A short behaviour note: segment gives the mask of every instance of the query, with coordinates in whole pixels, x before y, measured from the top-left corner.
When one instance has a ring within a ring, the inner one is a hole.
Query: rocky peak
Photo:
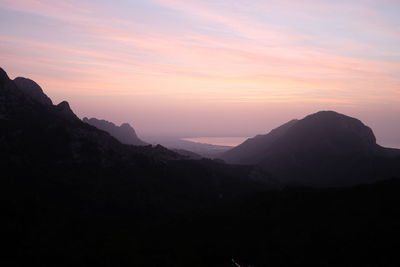
[[[26,78],[20,77],[14,78],[14,82],[18,88],[19,89],[26,95],[27,95],[36,101],[42,104],[47,105],[52,105],[52,102],[50,98],[44,93],[42,89],[37,83],[32,80]]]
[[[118,140],[122,143],[124,144],[141,145],[146,145],[148,144],[139,139],[134,129],[130,124],[126,123],[124,123],[119,126],[118,126],[111,122],[104,120],[100,120],[95,118],[91,118],[89,119],[85,117],[84,119],[83,117],[83,122],[87,123],[97,128],[107,132]]]
[[[69,111],[72,111],[68,102],[67,101],[64,101],[60,102],[57,106],[61,109]]]
[[[367,126],[363,124],[360,120],[332,111],[321,111],[310,115],[301,120],[299,124],[295,125],[301,130],[307,130],[311,134],[318,134],[320,138],[324,136],[326,137],[341,136],[349,138],[353,136],[352,140],[362,143],[366,145],[376,145],[376,139],[374,134],[372,130]]]
[[[78,119],[76,115],[74,113],[70,107],[69,103],[66,101],[61,101],[56,107],[59,112],[66,118],[69,118]]]
[[[136,133],[133,127],[128,123],[122,123],[120,126],[121,130],[123,130],[132,134],[136,135]]]
[[[1,68],[0,69],[0,85],[2,85],[8,81],[10,80],[6,72]]]

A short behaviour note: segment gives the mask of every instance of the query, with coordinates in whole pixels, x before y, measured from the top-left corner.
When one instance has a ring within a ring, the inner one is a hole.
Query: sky
[[[300,118],[320,110],[334,110],[360,119],[374,130],[379,144],[400,147],[400,0],[320,0],[234,0],[116,0],[112,1],[44,0],[0,0],[0,66],[13,78],[20,76],[34,79],[56,103],[67,100],[77,115],[109,120],[116,123],[129,122],[140,135],[215,136],[252,136],[265,133],[293,118]]]

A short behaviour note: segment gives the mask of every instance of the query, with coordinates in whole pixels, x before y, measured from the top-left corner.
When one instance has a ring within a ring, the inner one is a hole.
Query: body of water
[[[400,144],[398,143],[383,143],[379,142],[378,144],[384,147],[389,148],[393,148],[400,149]]]
[[[182,138],[182,140],[184,140],[198,143],[223,146],[228,146],[233,147],[238,145],[242,143],[250,137],[190,137],[186,138]],[[396,143],[383,143],[379,142],[379,145],[389,148],[395,148],[400,149],[400,144]]]
[[[233,147],[238,145],[242,143],[247,139],[250,137],[192,137],[190,138],[183,138],[183,140],[199,143],[215,145],[224,146],[229,146]]]

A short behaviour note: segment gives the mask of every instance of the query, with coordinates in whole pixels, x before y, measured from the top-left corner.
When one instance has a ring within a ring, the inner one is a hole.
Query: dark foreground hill
[[[259,193],[216,208],[196,219],[194,224],[186,224],[186,228],[179,225],[180,237],[174,236],[176,228],[166,233],[164,240],[176,240],[173,245],[177,254],[182,253],[189,263],[207,262],[196,266],[236,266],[227,262],[230,257],[242,266],[393,266],[399,264],[398,253],[400,246],[400,209],[397,204],[400,200],[400,181],[392,179],[372,184],[345,188],[326,189],[308,188],[287,188],[283,190]]]
[[[400,150],[387,148],[379,146],[371,129],[358,120],[332,111],[322,111],[298,120],[293,120],[273,130],[265,135],[259,135],[248,140],[222,155],[223,159],[231,163],[257,165],[269,171],[276,180],[286,183],[321,186],[335,186],[352,185],[371,182],[384,178],[389,178],[400,173]]]
[[[285,266],[299,264],[334,266],[380,266],[398,262],[397,253],[400,226],[398,202],[400,186],[398,180],[344,189],[317,189],[297,188],[278,190],[272,188],[273,182],[263,171],[251,166],[236,166],[210,160],[188,160],[176,153],[162,147],[124,145],[107,133],[78,120],[66,101],[54,106],[37,86],[21,89],[21,85],[12,80],[0,68],[0,157],[1,183],[0,190],[2,218],[2,254],[0,260],[1,266],[235,266],[232,259],[243,266]]]

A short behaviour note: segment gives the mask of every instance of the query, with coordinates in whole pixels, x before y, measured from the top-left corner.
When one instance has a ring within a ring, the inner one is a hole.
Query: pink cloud
[[[265,1],[229,2],[233,9],[211,8],[216,2],[164,0],[153,0],[163,7],[180,12],[184,15],[181,19],[196,25],[214,26],[228,29],[235,34],[219,34],[214,30],[196,31],[188,27],[184,30],[164,29],[156,23],[162,23],[163,18],[157,17],[155,25],[141,24],[136,20],[128,20],[111,13],[103,12],[105,7],[95,3],[77,5],[75,1],[43,1],[33,0],[15,1],[5,0],[0,4],[2,8],[16,10],[46,16],[65,23],[57,31],[74,33],[75,40],[64,42],[49,38],[45,41],[28,34],[22,35],[7,33],[0,35],[0,59],[4,68],[11,71],[11,75],[23,75],[36,79],[56,102],[66,98],[77,105],[79,115],[98,114],[106,116],[108,111],[116,111],[114,119],[121,120],[129,113],[153,114],[146,117],[155,118],[170,110],[178,117],[180,113],[191,114],[197,118],[211,114],[208,110],[212,109],[214,113],[230,111],[243,114],[247,111],[264,111],[266,106],[274,105],[275,110],[282,110],[276,107],[279,103],[304,110],[319,107],[357,107],[368,104],[379,105],[383,103],[400,104],[400,81],[398,76],[400,64],[397,60],[349,55],[362,50],[363,54],[375,54],[377,46],[351,39],[346,41],[339,40],[323,45],[313,42],[314,37],[293,29],[260,23],[234,10],[261,8]],[[322,4],[311,5],[311,1],[275,1],[275,5],[281,5],[286,12],[305,17],[304,9],[325,11],[330,9]],[[378,24],[374,31],[381,27],[387,28],[388,34],[395,33],[382,18],[375,17],[383,24]],[[376,16],[367,9],[359,12],[364,16]],[[361,27],[361,22],[349,23],[349,27]],[[143,118],[140,122],[149,128],[153,127]],[[284,7],[292,4],[290,10]]]

